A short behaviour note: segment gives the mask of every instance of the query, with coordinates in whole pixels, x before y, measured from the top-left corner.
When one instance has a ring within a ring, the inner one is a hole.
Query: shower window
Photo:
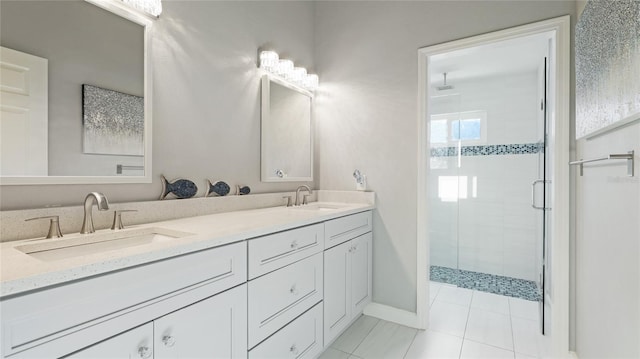
[[[480,110],[476,111],[471,111],[431,115],[431,144],[445,144],[451,142],[486,143],[486,132],[487,115],[486,111]]]

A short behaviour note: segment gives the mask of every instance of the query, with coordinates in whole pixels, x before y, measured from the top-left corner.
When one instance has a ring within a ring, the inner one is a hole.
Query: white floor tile
[[[465,329],[469,311],[469,307],[440,301],[436,300],[430,311],[430,322],[429,329],[433,331],[442,332],[460,337],[464,336]]]
[[[384,321],[380,321],[357,348],[352,354],[363,359],[378,358],[403,358],[412,342],[417,332],[415,329]]]
[[[448,286],[442,286],[439,291],[437,296],[436,301],[441,301],[465,306],[469,306],[472,299],[473,291],[468,289]]]
[[[356,321],[332,343],[331,347],[351,354],[371,331],[379,321],[379,319],[363,315]]]
[[[521,318],[532,320],[538,320],[539,312],[539,303],[535,301],[530,301],[518,298],[509,298],[509,302],[510,306],[511,316]]]
[[[430,300],[429,302],[431,306],[432,305],[439,291],[442,286],[440,283],[431,281],[430,282],[429,292]]]
[[[465,339],[463,345],[461,354],[460,359],[482,358],[499,359],[514,359],[514,352],[484,344],[478,343]]]
[[[512,317],[512,322],[514,346],[516,352],[531,356],[538,357],[543,353],[545,353],[544,346],[546,342],[540,332],[539,324],[537,320],[531,320],[514,317]]]
[[[348,358],[352,355],[329,347],[322,354],[318,359],[350,359]]]
[[[510,314],[509,307],[509,299],[505,296],[489,293],[477,291],[474,291],[472,300],[471,305],[472,308],[477,308],[501,314],[508,315]]]
[[[471,308],[465,334],[465,339],[469,339],[473,341],[499,347],[504,349],[513,350],[513,343],[511,325],[511,320],[510,316],[489,311],[477,308]]]
[[[407,359],[422,359],[437,358],[446,359],[450,358],[454,359],[458,359],[460,354],[463,339],[459,337],[447,334],[430,331],[419,331],[409,349],[405,357]]]

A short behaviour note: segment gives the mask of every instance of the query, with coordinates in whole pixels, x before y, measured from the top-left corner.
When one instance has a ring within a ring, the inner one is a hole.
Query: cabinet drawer
[[[273,358],[273,359],[292,358],[315,358],[321,353],[323,348],[322,325],[323,302],[317,304],[312,308],[250,351],[249,354],[249,359]]]
[[[323,259],[322,252],[318,254],[256,279],[249,282],[248,287],[248,294],[251,299],[248,306],[249,346],[251,348],[317,303],[323,299]]]
[[[339,218],[325,222],[325,249],[327,249],[368,232],[372,230],[372,211],[367,211],[365,212],[359,213]]]
[[[153,323],[148,323],[115,336],[104,341],[64,357],[64,359],[98,359],[121,358],[141,358],[143,353],[153,354],[153,344],[152,340],[153,334]]]
[[[246,243],[242,242],[180,256],[71,283],[0,301],[0,309],[2,313],[2,349],[5,355],[26,349],[110,319],[146,306],[150,303],[160,300],[164,296],[186,288],[207,285],[212,295],[246,281]]]
[[[323,247],[324,228],[323,224],[316,224],[254,239],[249,241],[249,278],[252,279],[322,251]]]

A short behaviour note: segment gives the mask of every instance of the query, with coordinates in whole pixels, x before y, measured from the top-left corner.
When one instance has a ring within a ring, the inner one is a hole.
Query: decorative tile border
[[[544,148],[542,143],[528,143],[524,144],[514,144],[492,145],[464,146],[461,147],[461,156],[477,156],[500,155],[527,154],[535,154],[541,152]],[[449,157],[458,155],[458,147],[435,147],[430,150],[431,157]]]
[[[430,279],[433,281],[456,285],[459,287],[486,292],[512,297],[533,301],[541,301],[541,294],[536,283],[532,281],[490,274],[450,268],[438,266],[431,266],[430,271]]]

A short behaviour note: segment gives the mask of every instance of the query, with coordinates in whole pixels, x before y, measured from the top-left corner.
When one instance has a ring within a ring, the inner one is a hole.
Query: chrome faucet
[[[307,204],[307,197],[309,196],[313,193],[310,187],[306,185],[302,185],[297,188],[296,192],[296,196],[295,200],[294,205],[303,205]],[[301,190],[306,190],[308,193],[308,195],[304,195],[302,202],[300,204],[299,197]]]
[[[92,209],[94,202],[97,206],[98,210],[103,211],[109,209],[108,201],[104,194],[97,192],[91,192],[86,196],[84,204],[84,215],[83,224],[80,232],[81,234],[94,233],[95,231],[93,223],[92,214]]]

